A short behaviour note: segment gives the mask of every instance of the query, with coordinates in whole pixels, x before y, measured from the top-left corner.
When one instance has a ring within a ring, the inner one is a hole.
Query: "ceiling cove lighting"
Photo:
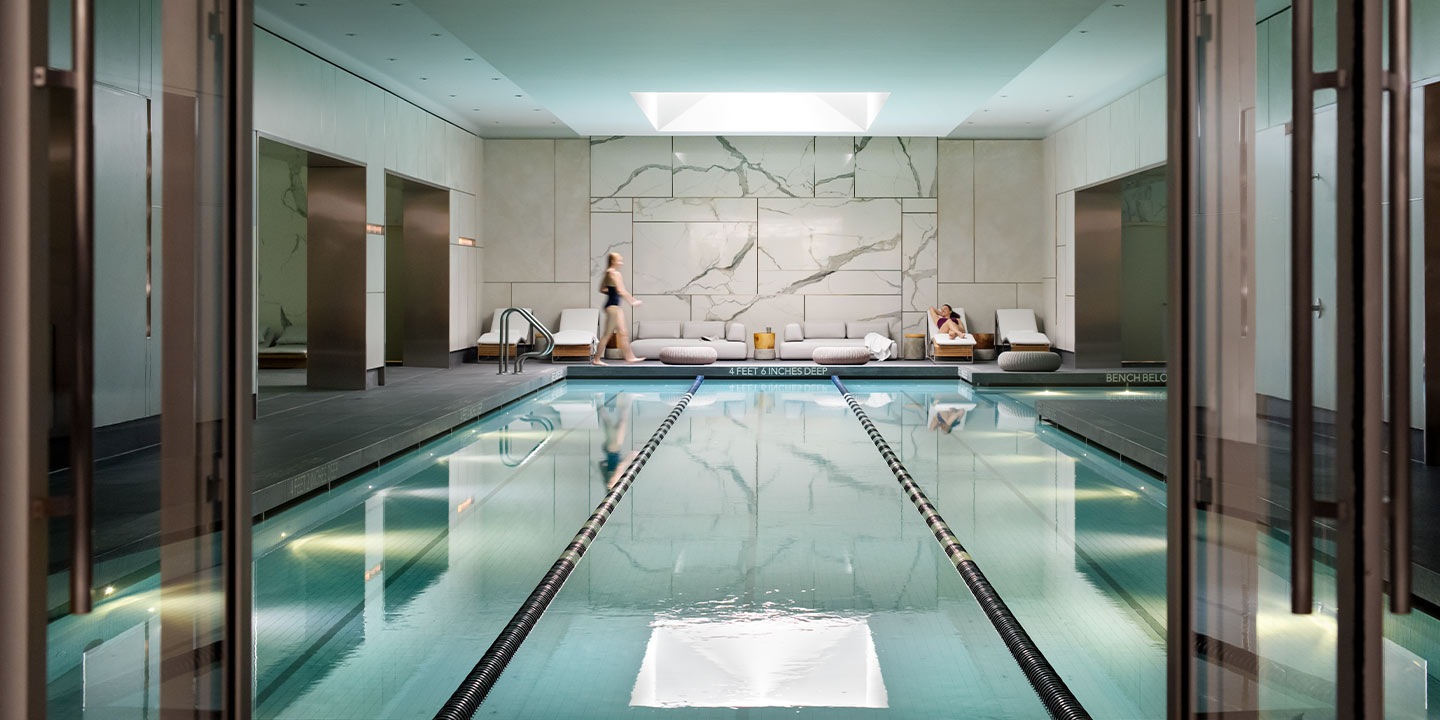
[[[657,131],[671,133],[736,134],[752,133],[785,134],[862,133],[869,129],[891,93],[883,92],[635,92],[631,95]]]

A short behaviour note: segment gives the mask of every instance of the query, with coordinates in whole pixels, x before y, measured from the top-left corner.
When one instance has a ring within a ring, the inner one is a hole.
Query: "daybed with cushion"
[[[926,322],[927,330],[927,355],[933,360],[969,360],[973,362],[973,351],[977,342],[973,334],[967,332],[952,339],[948,334],[938,332],[936,325],[927,318]],[[957,308],[953,310],[959,317],[961,326],[969,330],[969,324],[962,308]]]
[[[787,324],[778,347],[778,356],[784,360],[812,360],[815,349],[826,347],[866,347],[865,336],[873,332],[889,338],[888,324],[882,321],[852,321],[848,322],[811,322]]]
[[[1033,310],[1025,309],[1004,309],[996,311],[996,345],[1009,344],[1012,351],[1049,351],[1051,346],[1050,338],[1038,330],[1037,322]]]
[[[506,308],[496,309],[493,315],[490,330],[480,336],[478,340],[477,355],[482,358],[491,357],[498,358],[500,353],[500,317]],[[508,341],[506,342],[508,353],[512,357],[516,355],[518,343],[529,342],[530,330],[529,322],[519,313],[514,313],[508,319]],[[528,308],[524,309],[529,312]]]
[[[719,360],[745,360],[747,353],[744,325],[739,323],[726,323],[722,321],[639,321],[635,337],[631,342],[632,351],[637,355],[649,358],[658,358],[660,351],[667,347],[710,347],[714,349]]]
[[[594,354],[595,346],[598,342],[598,332],[600,312],[598,308],[570,308],[562,311],[558,328],[554,335],[555,343],[552,358],[589,358]]]

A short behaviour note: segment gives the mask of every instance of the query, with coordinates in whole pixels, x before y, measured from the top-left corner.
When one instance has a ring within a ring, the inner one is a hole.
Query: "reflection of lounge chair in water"
[[[607,488],[613,487],[624,470],[638,453],[634,451],[625,452],[625,440],[630,412],[630,396],[626,393],[618,393],[615,400],[615,411],[609,411],[603,402],[596,409],[597,417],[604,432],[602,449],[604,456],[599,464],[600,474]]]
[[[937,401],[929,407],[929,415],[928,428],[944,433],[949,434],[958,429],[963,431],[965,421],[969,413],[978,406],[974,403]]]

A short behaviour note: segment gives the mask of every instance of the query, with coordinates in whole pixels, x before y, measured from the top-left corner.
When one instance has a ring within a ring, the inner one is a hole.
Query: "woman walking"
[[[623,258],[618,252],[610,252],[607,257],[607,267],[600,281],[600,292],[607,297],[604,308],[605,318],[605,327],[598,344],[597,355],[591,360],[594,365],[607,365],[599,358],[613,333],[617,338],[617,342],[625,357],[625,362],[634,363],[642,361],[646,358],[635,356],[630,347],[627,326],[620,304],[621,297],[625,298],[633,307],[643,304],[626,290],[620,268],[623,264]]]

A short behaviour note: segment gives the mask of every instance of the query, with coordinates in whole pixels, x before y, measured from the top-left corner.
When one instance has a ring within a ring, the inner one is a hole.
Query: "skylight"
[[[868,130],[891,93],[883,92],[633,92],[632,96],[656,130],[670,133],[738,134],[795,134],[862,133]]]

